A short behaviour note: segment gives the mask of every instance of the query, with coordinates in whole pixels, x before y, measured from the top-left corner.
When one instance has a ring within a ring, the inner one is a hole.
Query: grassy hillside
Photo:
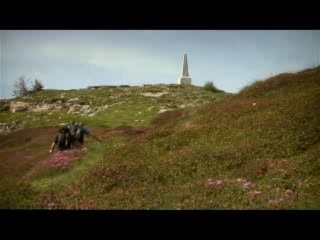
[[[185,109],[155,115],[146,129],[134,132],[128,128],[107,138],[101,149],[93,142],[89,142],[91,149],[81,162],[86,162],[85,171],[80,171],[77,175],[77,166],[64,173],[55,173],[30,180],[28,187],[34,191],[40,191],[36,195],[32,192],[24,198],[27,206],[30,201],[43,208],[92,209],[320,209],[320,203],[320,120],[319,108],[320,102],[320,69],[316,68],[293,74],[282,74],[246,87],[239,94],[226,96],[220,100],[191,110]]]
[[[18,101],[30,104],[28,111],[17,112],[13,113],[9,111],[0,111],[0,120],[1,126],[17,125],[22,129],[9,134],[0,136],[0,196],[0,208],[33,207],[39,207],[36,200],[23,202],[27,197],[27,190],[19,190],[21,186],[25,189],[32,188],[32,193],[37,192],[32,196],[37,199],[38,195],[50,191],[57,191],[72,182],[98,162],[102,157],[102,153],[106,153],[110,149],[118,146],[161,124],[161,117],[156,121],[152,120],[163,113],[180,109],[187,112],[192,112],[198,106],[209,102],[222,100],[227,94],[219,92],[213,93],[199,87],[154,85],[142,87],[109,87],[94,89],[86,89],[65,91],[57,90],[47,90],[36,93],[24,98],[11,99],[8,104]],[[83,154],[81,159],[72,163],[69,169],[65,169],[42,167],[51,157],[48,150],[60,124],[69,122],[73,120],[84,122],[95,133],[104,138],[101,146],[89,138],[86,145],[88,152]],[[90,114],[80,114],[76,112],[69,112],[68,101],[72,106],[77,105],[85,106],[89,104],[91,109],[102,108],[95,116],[87,116]],[[51,110],[38,112],[32,111],[47,105],[57,105],[63,107],[59,110]],[[169,113],[173,116],[172,120],[179,121],[179,116]]]
[[[29,111],[12,113],[8,111],[4,111],[0,112],[0,123],[9,123],[14,121],[20,124],[26,128],[59,126],[59,124],[69,122],[73,120],[81,121],[92,127],[102,126],[107,127],[117,127],[122,125],[135,126],[147,126],[154,117],[158,114],[160,110],[173,110],[181,108],[192,108],[213,101],[221,99],[226,93],[213,93],[200,87],[190,86],[191,87],[154,85],[143,87],[109,87],[94,89],[85,89],[64,91],[60,90],[47,90],[36,93],[24,98],[18,98],[10,100],[12,101],[20,101],[28,103],[34,108],[38,105],[50,105],[54,104],[62,106],[61,110],[55,111],[45,111],[37,112]],[[101,110],[93,117],[88,114],[70,113],[65,105],[68,101],[73,104],[82,106],[87,105],[92,109],[101,108]],[[158,97],[151,95],[165,93]]]

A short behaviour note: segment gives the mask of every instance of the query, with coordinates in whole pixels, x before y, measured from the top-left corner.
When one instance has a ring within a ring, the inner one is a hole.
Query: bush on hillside
[[[220,92],[222,91],[215,87],[215,86],[213,82],[207,82],[206,84],[205,82],[204,89],[212,92]]]
[[[32,84],[32,88],[28,87],[27,81],[24,77],[20,77],[18,81],[14,84],[13,95],[17,97],[24,97],[33,93],[36,92],[43,90],[44,86],[43,85],[40,81],[36,79]]]
[[[27,83],[24,77],[20,77],[18,81],[14,84],[13,95],[17,97],[24,97],[30,94],[30,91],[27,85]]]
[[[36,79],[32,85],[32,90],[30,91],[35,92],[42,91],[44,87],[41,81],[40,81]]]
[[[0,209],[27,209],[34,208],[37,194],[33,189],[31,185],[27,183],[17,180],[19,179],[12,178],[6,177],[8,178],[1,179],[0,182]]]

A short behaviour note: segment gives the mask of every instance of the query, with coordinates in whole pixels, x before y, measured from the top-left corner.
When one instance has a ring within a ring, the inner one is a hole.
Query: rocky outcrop
[[[169,92],[159,92],[155,93],[149,92],[144,92],[146,93],[142,93],[140,94],[146,97],[159,97],[166,94],[169,94]]]
[[[64,105],[59,101],[53,104],[43,103],[31,106],[29,106],[29,110],[27,111],[38,112],[53,112],[62,111],[60,110],[64,109]]]
[[[25,102],[17,101],[14,101],[10,102],[10,111],[12,112],[16,112],[27,111],[29,107],[29,104]]]
[[[68,113],[79,113],[79,111],[80,111],[82,106],[78,104],[73,104],[75,105],[70,105]]]
[[[75,105],[70,105],[69,108],[68,113],[75,114],[80,114],[80,115],[92,117],[96,115],[96,114],[105,110],[110,106],[107,105],[99,107],[92,108],[90,105],[85,105],[73,104]]]
[[[42,105],[38,105],[34,108],[31,110],[34,112],[44,112],[48,111],[53,110],[54,106],[50,104],[46,104]]]

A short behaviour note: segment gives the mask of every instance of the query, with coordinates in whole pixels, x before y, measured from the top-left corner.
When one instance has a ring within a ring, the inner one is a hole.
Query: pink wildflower
[[[275,166],[274,162],[270,161],[268,161],[267,164],[267,166],[271,169],[275,168]]]
[[[214,183],[211,178],[207,180],[206,185],[209,186],[213,185]]]
[[[302,187],[304,185],[304,181],[302,180],[298,180],[297,183],[299,187]]]
[[[48,206],[49,209],[52,209],[55,205],[55,203],[49,203]]]
[[[289,197],[293,195],[293,191],[289,189],[288,188],[285,192],[286,196]]]
[[[279,172],[285,175],[288,173],[287,170],[283,169],[279,169]]]
[[[223,181],[221,180],[216,180],[215,183],[215,185],[219,186],[223,184]]]
[[[270,200],[269,199],[268,204],[274,206],[278,205],[278,201],[274,200]]]
[[[239,178],[235,180],[240,183],[244,181],[243,180],[242,178]]]
[[[243,188],[246,189],[252,188],[251,187],[251,183],[250,182],[246,182],[243,184]]]

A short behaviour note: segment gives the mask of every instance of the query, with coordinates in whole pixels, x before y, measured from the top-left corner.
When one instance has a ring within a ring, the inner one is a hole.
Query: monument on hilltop
[[[188,66],[187,58],[187,54],[184,54],[183,61],[183,68],[182,75],[178,82],[178,84],[185,85],[191,85],[191,79],[189,75]]]

